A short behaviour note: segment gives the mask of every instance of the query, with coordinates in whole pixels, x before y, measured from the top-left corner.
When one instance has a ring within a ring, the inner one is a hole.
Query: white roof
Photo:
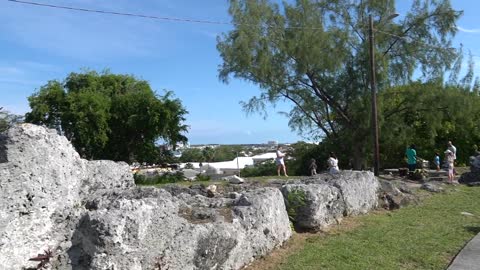
[[[253,165],[253,158],[251,157],[238,157],[231,161],[217,162],[208,163],[204,163],[202,169],[206,169],[209,166],[220,169],[220,170],[225,169],[238,169],[236,168],[242,169],[246,167],[246,166],[250,166]],[[237,158],[238,160],[238,165],[237,162]]]
[[[256,155],[251,158],[255,159],[275,159],[276,157],[276,153],[274,152],[268,152],[270,153],[259,154],[261,155]]]

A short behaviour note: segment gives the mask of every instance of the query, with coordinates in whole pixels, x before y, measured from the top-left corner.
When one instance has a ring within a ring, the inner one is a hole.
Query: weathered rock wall
[[[87,161],[80,158],[66,138],[57,135],[55,131],[28,124],[22,124],[10,129],[7,135],[0,138],[0,269],[17,269],[35,267],[39,263],[28,260],[50,249],[54,253],[48,265],[53,269],[152,269],[156,268],[183,269],[238,269],[280,245],[291,236],[290,224],[281,192],[274,188],[262,188],[242,191],[232,199],[220,196],[213,198],[188,193],[149,188],[136,188],[127,164],[108,161]]]
[[[28,263],[28,259],[50,248],[60,252],[65,251],[69,246],[68,240],[76,221],[82,214],[81,204],[82,194],[88,194],[93,186],[104,188],[128,188],[134,185],[133,178],[126,163],[120,164],[108,161],[89,162],[80,158],[78,154],[65,137],[58,136],[55,131],[28,124],[23,124],[10,129],[7,135],[0,138],[1,157],[0,170],[0,255],[0,269],[19,269],[23,266],[33,266],[32,262]]]
[[[28,260],[51,249],[53,255],[48,265],[53,269],[238,269],[284,243],[292,234],[287,209],[296,211],[290,213],[298,229],[317,230],[339,222],[346,216],[366,213],[377,206],[379,183],[371,172],[344,171],[334,176],[326,174],[271,187],[243,184],[233,192],[211,194],[202,188],[190,188],[171,186],[164,189],[135,187],[132,175],[127,164],[108,161],[88,161],[81,158],[65,137],[58,136],[55,131],[29,124],[22,124],[10,129],[7,135],[0,138],[0,269],[17,269],[35,267],[39,263]]]
[[[324,174],[302,180],[296,181],[291,184],[285,184],[282,188],[282,192],[284,196],[289,213],[294,220],[295,227],[300,230],[309,230],[314,231],[321,230],[332,224],[339,223],[343,217],[355,215],[364,214],[378,206],[380,184],[373,174],[374,173],[363,171],[343,171],[336,175]]]
[[[156,265],[166,269],[238,269],[254,259],[279,246],[291,236],[291,232],[283,203],[283,198],[278,189],[268,188],[260,189],[244,193],[238,200],[208,198],[200,195],[194,196],[185,193],[176,198],[163,189],[144,188],[126,190],[118,192],[107,192],[87,203],[88,212],[82,218],[73,238],[74,246],[68,251],[75,269],[80,269],[84,265],[89,265],[88,269],[153,269]]]

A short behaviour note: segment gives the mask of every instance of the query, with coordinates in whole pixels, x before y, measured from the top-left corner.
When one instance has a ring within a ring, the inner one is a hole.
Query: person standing
[[[452,152],[453,160],[454,166],[455,164],[455,162],[457,158],[457,148],[453,145],[451,141],[448,141],[447,145],[449,146],[446,148]],[[453,174],[455,175],[456,174],[455,167],[453,170]]]
[[[311,176],[313,176],[317,174],[317,167],[316,160],[312,158],[310,162],[309,168]]]
[[[411,145],[411,146],[407,148],[405,155],[407,156],[407,160],[408,170],[411,172],[415,171],[416,168],[417,158],[416,148],[414,144]]]
[[[445,153],[446,157],[445,158],[448,165],[448,182],[452,184],[454,183],[454,156],[452,151],[450,150],[446,150]]]
[[[277,149],[276,153],[276,157],[277,173],[279,177],[280,175],[281,170],[283,170],[284,175],[287,177],[288,177],[284,160],[285,154],[281,152],[281,146],[278,146]]]
[[[457,148],[453,145],[451,141],[448,141],[448,145],[447,149],[451,151],[452,153],[452,154],[454,161],[457,159]]]
[[[434,163],[436,167],[436,170],[439,171],[440,171],[440,157],[438,153],[439,152],[435,152]]]
[[[330,152],[329,159],[328,158],[327,162],[329,169],[329,173],[334,174],[335,174],[339,173],[338,160],[338,159],[334,153],[332,152]]]

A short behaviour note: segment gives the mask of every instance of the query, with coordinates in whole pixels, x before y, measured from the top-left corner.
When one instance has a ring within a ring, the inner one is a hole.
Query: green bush
[[[269,160],[256,165],[251,167],[246,167],[240,171],[242,172],[240,173],[242,177],[248,177],[265,176],[269,176],[276,175],[276,173],[277,175],[276,166],[272,160]],[[287,168],[287,173],[288,171],[288,166]]]
[[[186,180],[182,172],[178,171],[174,173],[166,173],[161,175],[153,176],[149,177],[142,174],[138,174],[138,173],[134,174],[134,176],[135,184],[140,185],[153,185],[169,183],[174,183]]]
[[[211,179],[211,177],[207,175],[202,174],[198,174],[195,178],[195,181],[210,181]]]

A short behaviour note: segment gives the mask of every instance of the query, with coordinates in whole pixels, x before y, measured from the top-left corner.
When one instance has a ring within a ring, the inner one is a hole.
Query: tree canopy
[[[187,130],[187,126],[183,124],[187,113],[180,100],[173,98],[172,92],[167,92],[162,96],[153,91],[147,82],[136,78],[130,75],[122,75],[112,74],[108,72],[98,73],[94,71],[87,71],[82,73],[71,73],[64,82],[56,81],[50,81],[37,92],[28,98],[31,110],[26,116],[26,121],[56,129],[68,138],[83,157],[90,159],[108,159],[131,162],[135,161],[144,162],[155,162],[159,154],[159,150],[155,143],[158,139],[162,139],[174,146],[179,142],[184,142],[188,139],[183,135]]]
[[[395,86],[411,83],[415,74],[420,74],[423,81],[443,81],[446,72],[453,68],[453,64],[458,57],[458,50],[451,47],[451,40],[457,31],[456,22],[462,12],[453,10],[448,0],[415,0],[407,14],[396,21],[386,21],[387,17],[395,12],[395,0],[373,0],[364,1],[338,0],[334,1],[318,0],[298,0],[293,3],[284,2],[280,5],[264,0],[231,0],[229,12],[235,25],[233,30],[219,38],[217,46],[224,63],[219,68],[220,78],[227,83],[231,76],[247,80],[259,85],[262,91],[243,105],[247,112],[262,111],[267,103],[287,101],[294,105],[288,114],[290,127],[302,134],[331,141],[337,148],[336,152],[350,152],[354,158],[355,168],[359,168],[365,161],[372,143],[370,127],[371,121],[370,83],[368,41],[368,19],[371,14],[375,20],[375,56],[377,60],[377,83],[379,91]]]

